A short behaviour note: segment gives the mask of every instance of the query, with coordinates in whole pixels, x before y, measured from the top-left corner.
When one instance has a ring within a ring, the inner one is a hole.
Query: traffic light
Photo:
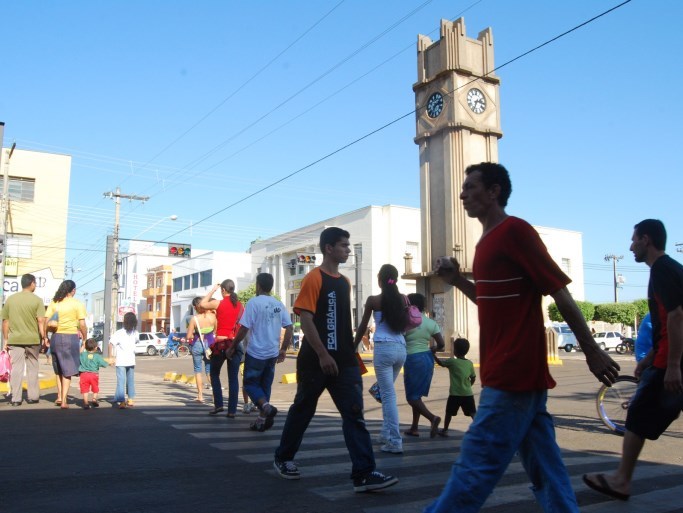
[[[298,254],[297,258],[297,262],[301,264],[315,264],[316,262],[316,256],[313,254]]]
[[[191,244],[178,244],[168,243],[168,256],[174,256],[188,258],[191,256]]]

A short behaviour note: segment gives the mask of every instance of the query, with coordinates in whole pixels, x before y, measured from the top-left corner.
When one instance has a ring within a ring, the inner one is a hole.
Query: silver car
[[[577,341],[575,336],[569,327],[565,325],[556,325],[551,328],[557,333],[558,343],[558,348],[563,349],[567,352],[571,352],[575,348],[577,347]]]

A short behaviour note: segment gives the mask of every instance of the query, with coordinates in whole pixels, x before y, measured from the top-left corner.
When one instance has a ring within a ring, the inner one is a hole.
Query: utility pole
[[[608,263],[611,259],[613,263],[613,276],[614,298],[614,302],[617,303],[618,301],[618,286],[619,284],[617,272],[617,261],[624,259],[623,255],[618,256],[613,254],[607,254],[604,258]]]
[[[5,299],[4,294],[4,288],[6,264],[9,209],[9,163],[17,143],[13,143],[11,148],[7,151],[4,163],[3,176],[2,201],[2,211],[1,215],[2,229],[1,233],[2,239],[0,242],[2,245],[2,251],[0,255],[2,261],[0,264],[0,308],[4,303]],[[0,122],[0,153],[2,150],[2,143],[4,136],[4,122]]]
[[[119,259],[119,233],[120,211],[120,199],[123,198],[132,201],[147,201],[150,197],[133,195],[122,194],[118,186],[115,192],[109,192],[103,193],[104,197],[115,199],[115,220],[113,236],[107,238],[107,246],[105,270],[105,323],[103,338],[103,354],[108,355],[108,343],[117,326],[118,312],[119,270],[118,271]],[[106,315],[109,311],[109,316]]]

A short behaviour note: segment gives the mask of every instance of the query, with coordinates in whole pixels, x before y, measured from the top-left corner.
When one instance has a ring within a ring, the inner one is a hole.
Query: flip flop
[[[441,421],[441,418],[437,416],[438,417],[434,417],[434,419],[431,424],[430,437],[431,438],[435,438],[437,435],[438,431],[438,427]]]
[[[419,437],[420,435],[417,431],[407,430],[403,432],[404,434],[405,435],[413,437]]]
[[[437,434],[442,437],[449,437],[449,435],[445,429],[440,429]]]
[[[609,485],[605,478],[604,474],[596,474],[596,477],[599,483],[595,483],[588,479],[588,475],[584,474],[582,478],[585,484],[590,488],[598,492],[619,500],[624,501],[629,500],[630,496],[629,494],[624,494],[613,489]]]

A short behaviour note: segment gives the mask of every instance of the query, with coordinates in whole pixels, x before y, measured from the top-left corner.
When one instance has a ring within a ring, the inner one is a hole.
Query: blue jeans
[[[486,387],[481,392],[479,408],[469,429],[463,438],[458,459],[452,468],[450,477],[439,498],[423,511],[427,513],[444,513],[448,512],[469,513],[478,512],[504,473],[515,453],[519,452],[524,468],[532,483],[531,487],[537,501],[545,512],[564,513],[578,513],[579,509],[555,437],[553,422],[546,408],[547,391],[523,392],[508,392]]]
[[[239,369],[243,355],[243,351],[241,343],[234,352],[232,357],[227,363],[228,385],[229,390],[228,397],[228,413],[236,413],[239,393]],[[223,352],[212,353],[210,361],[210,376],[215,408],[223,408],[223,395],[220,374],[221,369],[226,359]]]
[[[277,357],[270,358],[265,360],[258,359],[251,356],[247,352],[244,363],[244,371],[243,386],[254,404],[259,404],[260,399],[265,399],[265,402],[269,402],[271,394],[271,389],[274,378],[274,373]]]
[[[114,401],[117,402],[125,402],[124,386],[128,397],[131,401],[135,396],[135,391],[134,372],[135,366],[116,366],[116,376],[117,380]]]
[[[394,446],[402,447],[402,439],[399,428],[399,419],[396,394],[394,384],[406,359],[406,348],[404,344],[398,342],[382,341],[375,340],[373,362],[382,400],[383,423],[381,431],[381,436]]]
[[[297,369],[297,390],[294,401],[289,410],[283,429],[279,446],[275,452],[275,460],[280,461],[289,461],[293,460],[301,444],[305,432],[316,411],[318,400],[323,391],[327,389],[342,417],[342,426],[344,438],[352,463],[351,478],[361,477],[375,470],[375,462],[370,435],[366,428],[363,412],[362,380],[358,366],[339,368],[339,374],[335,376],[326,376],[317,364],[315,369]]]
[[[191,353],[193,364],[195,374],[201,374],[202,370],[202,364],[204,365],[205,373],[210,373],[210,360],[205,357],[204,344],[200,342],[195,342],[191,347]]]

